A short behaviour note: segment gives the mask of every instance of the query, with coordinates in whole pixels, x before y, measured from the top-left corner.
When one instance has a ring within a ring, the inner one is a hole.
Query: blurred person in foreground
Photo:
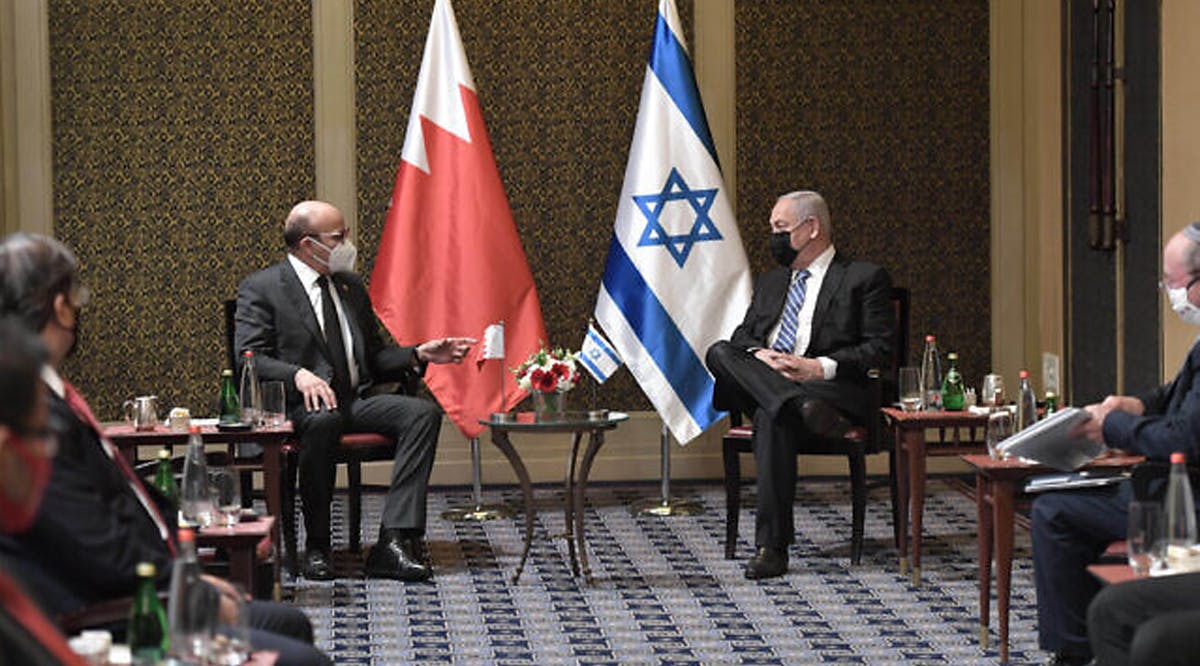
[[[0,317],[13,317],[39,337],[47,352],[47,362],[41,367],[41,378],[48,390],[49,410],[59,447],[40,511],[29,530],[20,535],[0,536],[0,554],[6,552],[47,614],[66,615],[96,603],[132,596],[137,587],[136,564],[149,561],[156,566],[160,590],[169,583],[176,548],[175,523],[163,497],[138,477],[114,446],[101,433],[97,419],[80,393],[58,373],[60,366],[76,347],[82,312],[89,295],[79,278],[77,260],[64,244],[44,236],[20,233],[9,236],[0,246]],[[329,665],[328,658],[312,646],[312,625],[300,610],[276,603],[249,601],[245,604],[252,648],[279,652],[278,664]],[[204,576],[214,595],[220,595],[221,622],[234,620],[237,606],[227,598],[239,595],[233,586],[220,578]]]
[[[1035,499],[1032,510],[1032,541],[1037,591],[1039,643],[1041,647],[1054,653],[1050,664],[1086,664],[1091,660],[1093,643],[1089,643],[1087,610],[1100,585],[1085,568],[1096,561],[1111,542],[1126,538],[1128,504],[1133,500],[1131,483],[1127,480],[1111,487],[1048,492]],[[1174,380],[1138,396],[1113,395],[1084,408],[1091,417],[1081,429],[1092,440],[1157,461],[1168,461],[1171,452],[1183,451],[1191,464],[1200,460],[1200,341],[1194,344]],[[1194,223],[1172,236],[1163,250],[1161,286],[1175,312],[1186,323],[1200,327],[1200,223]]]
[[[239,353],[253,350],[259,379],[284,381],[288,412],[301,443],[298,480],[306,531],[306,550],[302,574],[317,581],[335,577],[330,561],[330,506],[335,476],[334,453],[343,433],[380,433],[397,441],[392,473],[383,508],[378,540],[364,565],[368,576],[421,582],[432,577],[432,568],[424,542],[427,488],[443,414],[435,403],[409,395],[369,393],[380,382],[398,382],[403,386],[413,384],[429,364],[460,363],[476,339],[445,337],[410,346],[385,345],[363,282],[354,272],[356,253],[341,211],[326,202],[307,201],[296,204],[285,218],[283,236],[287,251],[285,259],[244,279],[238,289],[235,346]]]
[[[0,535],[18,534],[27,530],[34,520],[50,477],[52,461],[57,442],[50,430],[46,390],[39,377],[46,353],[36,337],[15,320],[0,318]],[[71,651],[65,639],[54,624],[26,594],[19,582],[9,575],[13,567],[0,552],[0,664],[60,664],[82,666],[85,662]]]
[[[754,425],[753,448],[757,470],[756,553],[747,563],[743,574],[749,579],[772,578],[788,572],[788,550],[795,538],[793,507],[797,480],[796,457],[807,437],[838,438],[854,423],[862,424],[875,415],[868,414],[867,372],[890,359],[894,329],[890,276],[875,264],[850,259],[833,247],[829,208],[818,192],[800,191],[778,197],[770,218],[771,253],[780,266],[759,277],[744,319],[728,341],[717,341],[706,353],[706,363],[716,380],[712,404],[719,409],[735,409],[752,416]]]

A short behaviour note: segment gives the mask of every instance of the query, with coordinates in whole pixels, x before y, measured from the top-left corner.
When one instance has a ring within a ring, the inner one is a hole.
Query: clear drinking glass
[[[1000,374],[990,373],[985,376],[981,387],[980,396],[981,404],[986,407],[993,407],[1003,401],[1002,397],[1004,389],[1003,380]]]
[[[1001,442],[1013,433],[1013,416],[1008,410],[1004,409],[989,414],[987,426],[986,441],[988,455],[993,459],[999,460],[1007,457],[1001,452],[1000,447]]]
[[[1147,575],[1153,567],[1163,560],[1164,533],[1163,516],[1160,503],[1154,502],[1132,501],[1128,509],[1128,524],[1126,540],[1128,563],[1136,575],[1141,576]]]
[[[239,523],[241,512],[240,480],[237,470],[232,468],[214,468],[209,473],[211,495],[216,506],[215,524],[231,529]]]
[[[922,399],[922,395],[919,377],[919,368],[906,366],[900,368],[898,378],[900,400],[903,411],[908,412],[914,412],[920,410]]]
[[[283,425],[286,420],[286,406],[284,386],[283,381],[269,381],[261,383],[263,405],[264,425],[269,428],[277,428]]]
[[[226,623],[218,623],[213,636],[210,653],[210,663],[220,666],[240,666],[248,660],[251,654],[245,600],[245,595],[240,586],[235,586],[239,593],[237,598],[223,597],[228,601],[236,604],[236,620]]]

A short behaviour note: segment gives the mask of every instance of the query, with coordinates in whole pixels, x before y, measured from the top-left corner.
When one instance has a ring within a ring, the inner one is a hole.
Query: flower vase
[[[566,391],[542,391],[536,389],[532,391],[534,408],[535,413],[538,420],[552,420],[562,418],[565,411],[566,395]]]

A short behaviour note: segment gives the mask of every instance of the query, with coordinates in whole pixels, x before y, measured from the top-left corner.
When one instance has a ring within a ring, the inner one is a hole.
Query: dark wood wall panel
[[[777,195],[796,189],[818,189],[830,204],[838,249],[888,267],[895,283],[912,289],[912,350],[918,361],[924,333],[936,333],[944,350],[958,350],[966,379],[976,386],[990,365],[989,238],[989,45],[988,4],[985,0],[892,2],[877,0],[827,2],[778,0],[736,3],[738,127],[738,217],[754,270],[769,267],[766,239],[769,212]]]
[[[79,353],[66,368],[105,419],[117,418],[120,402],[132,394],[157,393],[162,407],[185,406],[200,414],[211,414],[225,357],[221,301],[234,295],[240,278],[280,257],[282,220],[291,202],[312,196],[314,189],[310,3],[294,0],[136,0],[132,1],[56,0],[50,6],[55,234],[76,251],[94,298],[85,312]]]

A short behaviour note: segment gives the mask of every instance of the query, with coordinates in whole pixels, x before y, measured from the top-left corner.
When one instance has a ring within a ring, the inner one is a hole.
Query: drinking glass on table
[[[231,529],[239,523],[241,512],[240,479],[236,469],[223,467],[215,468],[209,473],[211,493],[216,509],[215,521],[217,525]]]
[[[1000,449],[1000,444],[1013,433],[1013,416],[1008,410],[1002,409],[988,415],[986,442],[988,454],[992,459],[999,460],[1007,457]]]
[[[993,373],[985,375],[979,396],[983,407],[994,407],[1002,404],[1004,387],[1001,375]]]
[[[898,379],[900,403],[903,411],[908,412],[914,412],[920,410],[922,395],[919,378],[918,368],[907,366],[899,369]]]
[[[218,666],[240,666],[248,660],[251,654],[244,590],[240,586],[234,585],[239,594],[235,599],[227,596],[222,597],[222,603],[233,603],[236,607],[236,618],[230,622],[219,622],[215,628],[210,651],[210,662]]]
[[[1135,574],[1140,576],[1147,575],[1153,567],[1163,559],[1163,518],[1160,503],[1145,501],[1132,501],[1128,509],[1128,523],[1126,540],[1128,562]]]
[[[262,383],[263,414],[266,428],[277,428],[283,425],[286,420],[286,403],[284,381],[267,381]]]

